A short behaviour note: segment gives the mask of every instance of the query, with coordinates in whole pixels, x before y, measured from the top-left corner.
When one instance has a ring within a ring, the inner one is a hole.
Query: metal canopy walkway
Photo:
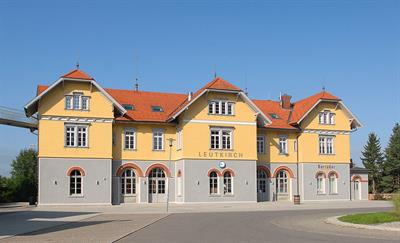
[[[25,112],[21,110],[17,110],[15,109],[2,106],[0,106],[0,124],[8,125],[13,126],[19,127],[26,128],[30,129],[32,131],[37,129],[38,123],[36,119],[26,117]]]

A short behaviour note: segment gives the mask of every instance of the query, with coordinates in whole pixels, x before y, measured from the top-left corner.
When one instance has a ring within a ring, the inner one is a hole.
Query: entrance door
[[[166,202],[167,198],[166,191],[166,183],[167,179],[166,179],[164,171],[160,168],[154,168],[149,175],[148,181],[149,191],[148,189],[149,195],[149,203],[153,203]]]
[[[261,202],[263,201],[267,201],[269,196],[269,188],[267,174],[264,170],[257,170],[257,201]]]
[[[287,172],[284,170],[280,170],[276,179],[276,184],[277,200],[290,200],[289,189],[289,180]]]
[[[354,192],[355,200],[361,200],[361,181],[358,179],[354,181]]]

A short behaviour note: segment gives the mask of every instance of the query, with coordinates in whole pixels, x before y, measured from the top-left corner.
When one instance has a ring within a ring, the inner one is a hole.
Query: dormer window
[[[65,98],[65,109],[70,110],[89,110],[89,101],[90,97],[86,96],[84,96],[82,92],[73,92],[73,94],[71,95],[66,95]]]
[[[280,116],[275,113],[269,113],[270,116],[274,119],[280,119]]]
[[[222,100],[215,100],[209,102],[208,111],[209,114],[212,115],[234,115],[234,102]]]
[[[122,105],[125,110],[134,110],[134,106],[130,104],[124,104]]]
[[[163,108],[160,106],[153,106],[151,107],[153,112],[163,112]]]
[[[324,111],[319,113],[319,123],[321,124],[334,125],[335,123],[335,113],[332,112],[328,110],[324,110]]]

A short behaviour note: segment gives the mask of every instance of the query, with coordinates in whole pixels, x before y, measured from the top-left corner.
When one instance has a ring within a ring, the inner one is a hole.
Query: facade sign
[[[321,164],[318,164],[318,169],[335,169],[335,165],[331,165],[329,164],[325,165]]]
[[[225,152],[212,151],[208,152],[198,152],[198,157],[205,158],[244,158],[243,153],[233,152]]]

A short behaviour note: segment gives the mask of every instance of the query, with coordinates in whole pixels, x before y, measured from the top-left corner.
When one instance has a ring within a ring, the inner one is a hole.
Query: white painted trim
[[[212,125],[213,124],[219,124],[236,125],[257,125],[257,123],[255,122],[245,122],[227,121],[209,120],[200,120],[195,119],[191,120],[184,120],[185,123],[193,123],[208,124]]]
[[[34,98],[30,101],[24,106],[25,112],[32,105],[39,100],[46,94],[60,83],[64,81],[68,81],[85,82],[89,82],[89,83],[94,85],[97,89],[99,89],[101,93],[113,103],[119,110],[124,115],[127,111],[111,96],[94,80],[79,79],[63,78],[64,77],[60,78],[55,82],[39,95]]]
[[[205,89],[194,99],[193,99],[186,105],[181,109],[173,116],[172,115],[171,119],[175,119],[178,116],[193,103],[198,99],[205,93],[209,91],[219,92],[226,93],[238,93],[252,109],[256,112],[257,112],[257,115],[261,115],[264,121],[266,121],[266,124],[271,124],[272,122],[247,96],[241,91],[231,91],[221,90],[209,89]]]
[[[79,123],[87,124],[91,122],[104,123],[113,123],[114,119],[108,118],[95,118],[77,117],[73,117],[55,116],[43,116],[39,119],[41,120],[45,120],[62,121],[68,122]]]
[[[359,121],[351,112],[344,104],[341,100],[335,100],[319,99],[305,114],[301,117],[297,123],[298,124],[299,124],[303,121],[305,117],[307,117],[312,110],[322,102],[330,102],[334,103],[336,102],[340,104],[344,109],[347,114],[350,118],[350,120],[354,120],[357,124],[356,128],[361,128],[362,126],[362,125]]]
[[[305,129],[304,128],[303,133],[307,133],[323,135],[348,135],[351,133],[348,131],[332,130],[327,130],[311,129]]]

